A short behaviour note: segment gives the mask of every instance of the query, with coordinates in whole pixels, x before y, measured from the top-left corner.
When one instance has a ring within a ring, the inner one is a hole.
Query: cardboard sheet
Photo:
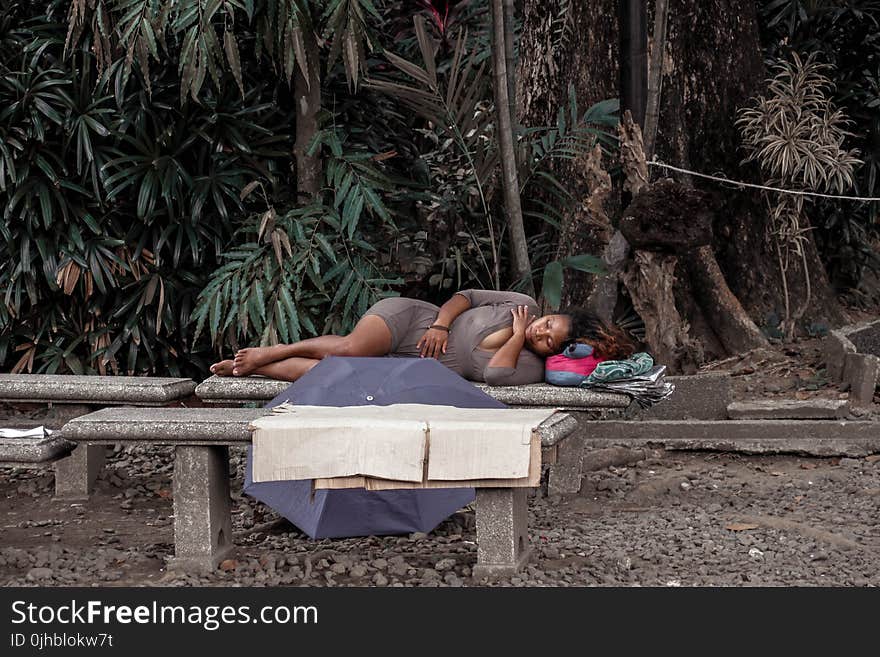
[[[482,409],[416,404],[396,404],[388,406],[328,407],[290,405],[279,407],[277,413],[254,421],[253,477],[255,482],[295,479],[330,479],[360,476],[365,478],[424,484],[431,482],[467,482],[477,480],[497,480],[501,482],[528,481],[532,472],[533,430],[553,413],[553,409]],[[538,445],[538,468],[541,450]]]

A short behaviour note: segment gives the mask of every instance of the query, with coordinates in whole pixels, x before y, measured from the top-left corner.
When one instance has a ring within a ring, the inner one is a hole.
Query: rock
[[[381,558],[375,560],[371,562],[372,567],[378,570],[382,570],[386,569],[388,565],[388,560]]]
[[[353,577],[361,577],[365,576],[367,572],[366,568],[362,565],[359,564],[354,566],[350,569],[349,574]]]
[[[452,572],[448,572],[444,575],[443,580],[444,582],[451,587],[459,587],[463,586],[464,582],[461,577]]]
[[[435,569],[440,572],[441,572],[453,569],[457,563],[455,559],[449,558],[445,558],[438,561],[435,565]]]
[[[848,458],[841,458],[839,465],[843,467],[854,468],[860,468],[864,465],[860,459]]]
[[[400,577],[405,576],[409,570],[409,566],[403,557],[393,557],[389,562],[389,572]]]
[[[560,557],[560,553],[558,549],[554,547],[549,547],[549,546],[544,549],[544,554],[545,558],[550,559],[557,559]]]
[[[619,490],[624,484],[619,478],[615,477],[613,478],[609,478],[601,479],[596,485],[596,489],[600,491],[606,490],[613,491]]]
[[[372,579],[373,584],[377,586],[383,587],[388,585],[389,580],[381,573],[376,573]]]
[[[31,581],[52,578],[54,574],[52,568],[42,567],[35,567],[37,568],[32,568],[27,572],[26,579]]]

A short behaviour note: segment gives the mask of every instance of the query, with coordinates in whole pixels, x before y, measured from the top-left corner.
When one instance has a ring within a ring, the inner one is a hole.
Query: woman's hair
[[[559,313],[570,317],[571,327],[565,346],[574,342],[589,343],[598,355],[609,360],[616,360],[629,358],[636,351],[636,344],[619,326],[607,324],[593,312],[580,308],[567,308]]]

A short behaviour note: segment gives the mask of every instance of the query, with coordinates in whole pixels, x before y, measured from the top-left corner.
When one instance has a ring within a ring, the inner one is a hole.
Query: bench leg
[[[582,435],[573,434],[563,439],[557,446],[557,462],[549,467],[547,491],[548,495],[567,495],[580,493],[584,446],[584,439]]]
[[[103,445],[79,443],[69,456],[59,460],[54,464],[55,480],[55,500],[62,501],[87,501],[92,491],[94,483],[105,463],[107,447]]]
[[[509,576],[521,569],[529,559],[530,553],[527,523],[527,488],[485,488],[476,490],[477,562],[473,569],[473,576],[477,579]]]
[[[177,446],[175,454],[173,493],[175,544],[175,556],[170,566],[177,569],[189,571],[202,571],[213,570],[228,555],[232,547],[232,531],[229,484],[229,461],[228,448],[224,446]]]

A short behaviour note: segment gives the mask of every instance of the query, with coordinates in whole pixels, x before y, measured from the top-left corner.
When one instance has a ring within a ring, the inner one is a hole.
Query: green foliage
[[[835,87],[831,100],[844,111],[852,123],[843,147],[858,150],[864,162],[855,172],[854,194],[871,197],[880,196],[880,56],[880,3],[876,0],[851,0],[843,3],[833,0],[763,0],[761,4],[762,38],[766,55],[771,62],[790,59],[792,51],[804,58],[814,55],[821,62],[833,66]],[[832,280],[842,288],[858,287],[865,265],[880,266],[876,251],[878,241],[877,222],[880,203],[858,203],[838,201],[825,201],[818,204],[815,215],[824,219],[816,222],[816,235]],[[874,293],[880,299],[880,290]]]
[[[572,161],[582,156],[599,142],[605,152],[612,153],[617,147],[616,128],[618,121],[619,101],[615,99],[603,100],[590,107],[581,116],[573,86],[569,86],[569,105],[558,108],[556,125],[524,129],[524,139],[520,142],[523,153],[519,159],[523,164],[520,171],[521,193],[525,199],[533,198],[534,202],[527,207],[524,213],[526,217],[534,219],[555,229],[559,229],[563,217],[578,202],[553,172],[552,163],[557,160]]]
[[[421,16],[415,16],[414,21],[416,36],[424,66],[420,67],[388,51],[384,53],[391,64],[401,75],[393,79],[370,79],[368,87],[388,94],[430,123],[436,132],[432,136],[439,149],[434,155],[443,171],[434,184],[434,191],[440,199],[456,198],[463,187],[467,192],[455,206],[466,219],[463,234],[471,241],[467,248],[479,258],[488,283],[480,286],[500,288],[500,254],[497,242],[498,237],[489,197],[489,188],[498,164],[498,148],[491,133],[492,115],[488,101],[488,76],[485,63],[478,64],[474,53],[466,50],[466,38],[462,33],[457,37],[447,75],[439,71],[434,46]],[[478,221],[485,225],[484,241],[478,238],[475,225]],[[488,253],[483,252],[483,243],[488,247]],[[478,279],[483,278],[471,269]]]
[[[329,0],[323,15],[327,20],[327,32],[332,43],[327,67],[331,66],[341,54],[349,87],[354,92],[357,88],[359,77],[366,70],[364,44],[373,50],[366,19],[368,14],[377,19],[381,16],[371,0]]]
[[[310,71],[321,71],[317,55],[309,45],[320,34],[331,44],[328,68],[341,56],[351,89],[355,89],[365,67],[365,45],[373,50],[367,18],[379,19],[380,15],[372,0],[118,0],[71,0],[68,16],[69,29],[66,40],[68,48],[78,43],[93,44],[100,70],[115,69],[115,87],[125,89],[133,68],[139,68],[149,93],[152,65],[168,60],[172,50],[178,66],[180,99],[202,100],[208,78],[219,93],[228,74],[233,79],[241,94],[245,96],[245,83],[242,65],[241,43],[254,42],[257,59],[264,52],[289,83],[297,66],[308,80]]]
[[[420,67],[386,50],[385,56],[400,75],[368,82],[368,87],[387,93],[428,122],[434,128],[430,138],[435,149],[423,156],[431,171],[431,182],[433,194],[432,215],[454,215],[465,218],[456,234],[465,241],[452,242],[444,271],[456,271],[460,286],[462,268],[467,270],[475,285],[498,288],[501,283],[504,225],[496,216],[492,201],[497,185],[498,151],[493,132],[493,115],[485,63],[480,64],[476,52],[467,51],[467,34],[459,33],[446,66],[438,62],[435,45],[428,34],[423,20],[418,15],[414,20],[416,40],[425,67]],[[600,142],[607,149],[616,148],[616,138],[607,130],[616,125],[617,100],[600,102],[581,114],[573,90],[569,89],[569,105],[559,109],[556,125],[525,129],[519,137],[521,190],[524,198],[540,199],[526,206],[525,215],[554,229],[559,228],[559,219],[577,200],[553,174],[550,166],[553,161],[576,159]],[[561,295],[561,268],[568,267],[596,273],[600,271],[598,262],[585,255],[548,263],[543,278],[551,298]],[[452,285],[453,277],[441,274],[434,279],[441,284]],[[532,252],[534,262],[547,262],[546,254]],[[547,194],[530,194],[539,188]],[[461,194],[462,187],[470,193]]]
[[[398,294],[447,296],[450,285],[505,287],[505,225],[498,206],[498,157],[493,133],[486,3],[462,3],[450,24],[470,30],[451,40],[435,26],[412,21],[413,6],[400,0],[54,0],[44,3],[0,0],[0,295],[0,366],[18,371],[204,374],[213,354],[248,344],[289,341],[327,331],[345,332],[377,298]],[[548,172],[550,162],[569,158],[607,138],[599,129],[614,109],[599,105],[584,113],[567,106],[556,125],[520,134],[526,196],[543,189],[565,190]],[[317,198],[304,201],[297,193],[293,173],[294,75],[319,73],[325,107],[311,150],[323,159],[324,186]],[[537,277],[554,258],[550,240],[556,202],[531,208],[533,221],[549,231],[535,231],[530,242]],[[596,264],[577,256],[549,266],[589,268]],[[375,58],[369,54],[391,44],[406,57]],[[408,63],[417,52],[421,67]]]
[[[603,274],[607,272],[600,258],[586,254],[582,254],[549,262],[544,268],[544,273],[542,287],[542,293],[550,307],[556,309],[560,308],[563,284],[563,270],[567,268],[593,274]]]
[[[99,62],[85,44],[64,49],[68,29],[60,20],[67,3],[51,2],[43,14],[35,12],[28,3],[0,0],[0,181],[0,264],[0,363],[15,370],[94,372],[195,372],[205,367],[205,351],[192,340],[190,313],[208,272],[215,268],[217,253],[230,236],[229,219],[247,209],[237,192],[253,179],[271,186],[278,176],[280,159],[289,157],[288,120],[280,115],[270,89],[254,83],[254,65],[243,69],[250,90],[243,99],[226,83],[224,94],[205,93],[201,105],[179,106],[179,81],[175,65],[154,64],[149,70],[149,81],[117,89],[125,63],[117,61],[99,75]]]
[[[324,129],[317,135],[312,150],[327,149],[326,192],[318,202],[277,215],[274,207],[245,221],[232,241],[237,245],[223,255],[223,266],[213,273],[199,298],[195,314],[197,336],[206,329],[214,346],[287,343],[328,331],[348,332],[371,304],[384,297],[397,295],[391,287],[402,282],[376,266],[378,251],[365,237],[392,236],[397,231],[383,197],[392,193],[394,182],[383,172],[372,154],[346,149],[346,138],[333,129]]]

